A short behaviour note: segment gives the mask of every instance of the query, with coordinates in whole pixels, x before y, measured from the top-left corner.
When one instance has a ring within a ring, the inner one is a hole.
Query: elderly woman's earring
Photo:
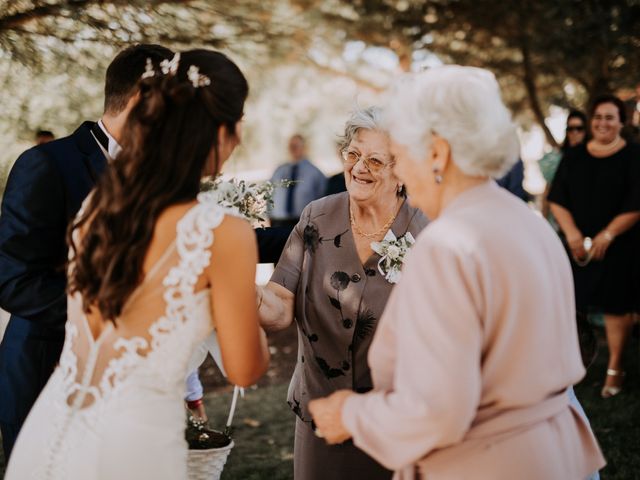
[[[439,169],[436,167],[434,167],[432,171],[433,171],[435,177],[435,181],[437,184],[441,184],[443,180],[443,176],[437,172],[439,172]]]
[[[402,193],[404,187],[403,184],[398,184],[396,191],[396,192],[398,195]]]

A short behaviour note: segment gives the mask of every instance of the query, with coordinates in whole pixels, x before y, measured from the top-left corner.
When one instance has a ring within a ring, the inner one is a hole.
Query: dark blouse
[[[288,402],[293,411],[305,422],[311,422],[307,408],[308,400],[327,395],[339,389],[351,389],[357,392],[366,392],[373,387],[367,360],[367,353],[377,324],[393,287],[379,272],[377,266],[380,256],[375,253],[362,265],[358,256],[350,225],[348,192],[344,192],[317,200],[307,206],[289,239],[271,279],[295,294],[295,317],[298,329],[298,360],[289,389]],[[427,219],[419,210],[410,207],[405,201],[390,229],[398,239],[408,231],[415,237],[427,225]]]
[[[563,156],[554,179],[547,199],[564,207],[571,212],[576,225],[585,236],[594,236],[607,226],[614,217],[622,213],[640,211],[640,145],[629,144],[610,157],[600,158],[592,156],[584,144],[569,150]]]
[[[640,211],[640,145],[629,144],[609,157],[599,158],[592,156],[584,145],[569,149],[563,156],[549,192],[548,200],[564,207],[571,213],[576,225],[584,236],[594,237],[608,225],[614,217],[623,213]],[[640,237],[640,223],[636,223],[630,230],[616,237],[608,249],[602,261],[593,261],[583,268],[579,266],[572,260],[577,306],[579,310],[593,309],[613,314],[628,313],[638,308]]]

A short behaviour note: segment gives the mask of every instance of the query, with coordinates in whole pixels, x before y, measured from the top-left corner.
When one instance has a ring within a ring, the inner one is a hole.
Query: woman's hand
[[[584,237],[579,230],[576,229],[571,231],[566,234],[566,239],[573,258],[578,261],[583,260],[587,256],[587,252],[584,247]]]
[[[345,400],[356,393],[349,390],[340,390],[327,397],[319,399],[313,400],[309,403],[309,410],[316,425],[316,435],[325,439],[328,444],[340,444],[352,437],[346,429],[342,422],[342,410]]]
[[[604,257],[608,248],[613,241],[614,237],[609,231],[605,229],[598,233],[594,239],[593,239],[591,251],[593,260],[602,260]]]
[[[270,281],[265,287],[256,287],[256,299],[260,324],[268,332],[281,330],[287,327],[292,323],[294,316],[294,311],[295,295],[280,285]]]

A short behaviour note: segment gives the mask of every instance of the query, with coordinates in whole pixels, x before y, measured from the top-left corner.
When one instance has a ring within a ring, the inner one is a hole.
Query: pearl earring
[[[436,166],[432,170],[434,174],[436,184],[441,184],[443,181],[443,177],[439,172],[438,174],[439,170]]]

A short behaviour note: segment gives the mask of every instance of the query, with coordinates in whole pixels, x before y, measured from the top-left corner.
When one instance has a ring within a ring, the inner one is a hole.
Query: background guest
[[[496,181],[498,185],[504,188],[523,201],[528,202],[531,198],[530,194],[524,189],[524,165],[521,159],[518,160],[507,173]]]
[[[566,123],[566,131],[565,138],[559,150],[555,149],[543,156],[539,161],[540,170],[547,184],[543,195],[542,212],[556,230],[560,229],[550,212],[549,205],[547,198],[554,177],[561,160],[562,156],[568,149],[585,143],[587,139],[587,118],[585,114],[578,110],[571,110],[568,115]]]
[[[349,439],[387,467],[397,471],[397,479],[433,478],[446,479],[476,478],[498,480],[583,479],[605,463],[585,420],[570,406],[567,389],[584,375],[577,338],[570,269],[559,238],[522,202],[498,187],[489,177],[499,177],[517,161],[518,143],[510,115],[502,102],[497,81],[488,71],[470,67],[444,66],[411,76],[398,85],[389,108],[395,174],[406,185],[410,201],[433,220],[419,237],[407,260],[402,280],[390,299],[369,352],[375,391],[362,395],[344,389],[309,405],[318,430],[331,444]]]
[[[347,192],[314,201],[305,209],[289,240],[270,282],[263,291],[262,305],[259,310],[262,326],[271,330],[285,328],[295,319],[298,329],[298,360],[289,391],[288,404],[297,416],[294,453],[294,476],[297,480],[390,479],[391,473],[349,442],[342,445],[328,446],[314,435],[307,405],[310,399],[329,394],[338,389],[365,392],[373,388],[366,357],[373,334],[393,286],[379,270],[380,256],[372,250],[372,243],[393,236],[400,238],[410,233],[415,236],[426,224],[426,218],[417,209],[410,207],[406,201],[402,184],[392,172],[393,159],[389,151],[389,137],[380,125],[380,109],[373,107],[353,112],[346,124],[342,145]]]
[[[304,208],[312,201],[324,196],[326,188],[326,178],[322,172],[308,160],[306,150],[305,139],[301,134],[294,134],[289,141],[290,161],[279,166],[275,171],[271,179],[272,182],[278,182],[282,180],[290,180],[296,183],[286,188],[281,187],[277,188],[274,194],[274,206],[270,215],[272,227],[285,226],[292,227],[297,223]]]
[[[55,139],[54,135],[51,131],[47,130],[39,130],[36,132],[35,139],[35,143],[36,145],[40,145],[46,143],[47,143]]]
[[[344,171],[341,171],[328,178],[327,183],[327,187],[325,192],[325,196],[326,196],[346,191],[345,175]],[[338,157],[342,162],[342,152],[343,146],[341,141],[336,144],[336,152]]]
[[[549,194],[551,209],[564,235],[571,259],[574,277],[576,304],[580,311],[596,310],[604,312],[605,325],[609,350],[609,360],[606,379],[601,393],[604,398],[618,394],[621,390],[624,374],[622,366],[622,353],[633,324],[632,312],[638,309],[637,272],[634,268],[638,261],[640,238],[640,146],[625,141],[620,134],[626,119],[624,105],[621,100],[612,95],[603,95],[595,100],[590,112],[592,140],[567,152],[560,163]],[[585,237],[593,239],[590,250],[585,245]]]

